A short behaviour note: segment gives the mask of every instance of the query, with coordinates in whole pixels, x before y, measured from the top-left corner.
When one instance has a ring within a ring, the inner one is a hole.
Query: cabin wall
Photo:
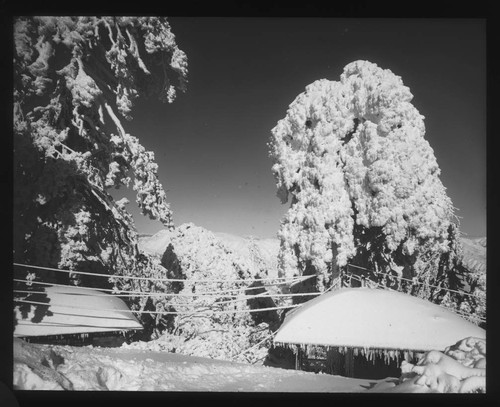
[[[346,377],[375,380],[390,377],[401,377],[401,372],[400,365],[404,358],[394,359],[388,359],[384,355],[373,352],[369,358],[362,354],[355,351],[351,348],[342,349],[342,352],[337,348],[326,348],[318,346],[313,347],[309,347],[300,348],[296,353],[296,369],[301,370],[315,372],[319,372]],[[416,364],[416,358],[412,358],[411,362]]]

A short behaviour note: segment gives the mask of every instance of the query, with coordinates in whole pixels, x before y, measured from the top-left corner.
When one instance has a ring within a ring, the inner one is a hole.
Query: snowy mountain
[[[476,238],[472,239],[466,238],[462,238],[461,240],[463,248],[463,252],[464,256],[463,261],[466,267],[475,272],[480,272],[482,273],[486,271],[486,260],[487,240],[486,236],[481,238]]]
[[[277,259],[280,244],[278,239],[262,239],[250,236],[251,237],[242,237],[226,233],[218,232],[213,233],[226,247],[239,256],[243,258],[248,259],[253,271],[263,270],[268,270],[268,273],[271,277],[277,275],[278,262]]]
[[[200,227],[195,227],[202,234],[212,234],[215,241],[226,249],[227,254],[235,263],[247,265],[253,276],[263,271],[270,277],[277,276],[277,271],[278,263],[277,258],[280,244],[278,239],[261,239],[253,236],[243,237],[227,233],[219,232],[212,232]],[[157,256],[162,256],[168,244],[172,242],[176,234],[174,231],[162,230],[153,235],[139,235],[139,248],[149,254]],[[182,224],[177,229],[184,229],[188,224]]]
[[[212,232],[215,238],[230,252],[237,258],[248,263],[253,275],[261,269],[266,269],[271,277],[277,274],[278,263],[277,258],[280,244],[278,239],[262,239],[250,236],[244,237],[222,232]],[[486,272],[486,256],[487,238],[470,238],[462,237],[461,242],[463,247],[464,263],[468,268],[477,272]],[[139,247],[147,253],[158,256],[161,256],[172,239],[172,233],[167,230],[163,230],[153,235],[140,235],[139,240]]]

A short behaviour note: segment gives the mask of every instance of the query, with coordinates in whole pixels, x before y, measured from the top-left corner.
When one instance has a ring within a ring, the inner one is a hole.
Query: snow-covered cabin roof
[[[30,307],[27,315],[20,310],[22,303],[15,307],[16,324],[14,333],[15,337],[77,334],[95,332],[108,332],[143,328],[124,302],[120,298],[95,290],[84,289],[76,287],[45,287],[38,293],[31,294],[25,299]],[[29,304],[30,301],[34,303],[47,303],[48,308],[43,312],[45,305],[35,304]],[[44,316],[37,316],[37,312]]]
[[[289,313],[274,338],[275,343],[290,344],[304,344],[371,349],[388,349],[421,351],[436,350],[443,350],[448,346],[466,337],[485,338],[485,330],[475,325],[446,309],[422,299],[398,292],[388,290],[365,288],[346,288],[321,295]]]

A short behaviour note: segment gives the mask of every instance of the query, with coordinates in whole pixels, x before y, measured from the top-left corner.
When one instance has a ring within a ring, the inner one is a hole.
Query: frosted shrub
[[[184,279],[173,291],[180,295],[165,300],[165,305],[180,313],[173,318],[173,323],[160,339],[168,345],[168,350],[190,355],[232,360],[248,360],[267,351],[267,344],[263,343],[249,354],[238,358],[240,353],[262,340],[270,331],[267,323],[257,325],[249,312],[251,308],[245,299],[247,283],[235,281],[253,278],[248,262],[238,257],[210,232],[187,222],[169,233],[169,243],[162,262],[169,270],[168,277]]]

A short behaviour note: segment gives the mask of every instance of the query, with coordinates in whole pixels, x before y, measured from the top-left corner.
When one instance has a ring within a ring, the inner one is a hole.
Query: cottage
[[[16,299],[16,305],[14,309],[15,319],[14,336],[23,338],[35,342],[68,342],[77,337],[84,339],[89,338],[101,343],[116,343],[115,337],[123,331],[144,329],[121,298],[96,290],[77,287],[66,287],[52,286],[38,289],[21,298]]]
[[[396,375],[401,359],[412,360],[417,354],[432,350],[443,350],[448,346],[466,337],[485,338],[485,330],[440,306],[410,295],[390,290],[367,288],[343,288],[338,290],[321,295],[289,313],[274,338],[274,343],[292,347],[296,353],[296,368],[302,368],[307,360],[323,349],[322,357],[330,373],[351,377],[378,379],[383,377],[362,377],[370,367],[368,362],[375,366],[370,375]]]

